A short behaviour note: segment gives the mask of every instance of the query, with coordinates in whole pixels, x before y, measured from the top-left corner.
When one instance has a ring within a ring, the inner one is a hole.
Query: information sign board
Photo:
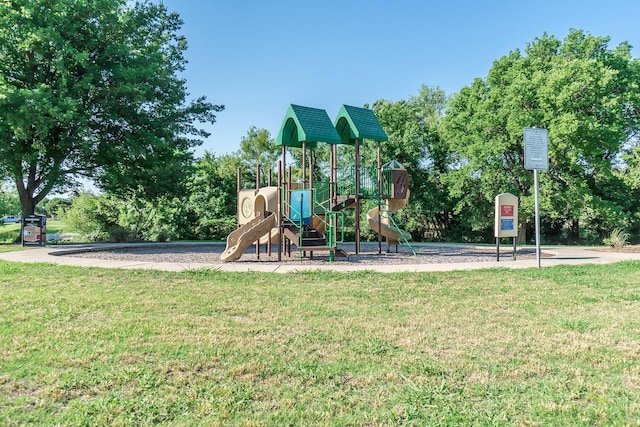
[[[504,193],[495,197],[495,238],[510,237],[516,237],[518,232],[517,228],[518,218],[518,199],[514,194]]]
[[[514,206],[512,205],[500,205],[501,215],[502,216],[513,216],[514,214]]]
[[[524,165],[526,170],[548,170],[548,130],[541,128],[524,128]]]
[[[514,229],[514,220],[512,219],[501,219],[501,231],[513,231]]]

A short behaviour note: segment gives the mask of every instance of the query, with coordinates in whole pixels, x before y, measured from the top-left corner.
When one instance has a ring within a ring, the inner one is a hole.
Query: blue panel
[[[501,230],[504,231],[510,231],[514,230],[514,220],[512,219],[501,219]]]
[[[298,224],[302,215],[302,224],[307,225],[311,224],[311,190],[293,190],[291,193],[291,220]]]

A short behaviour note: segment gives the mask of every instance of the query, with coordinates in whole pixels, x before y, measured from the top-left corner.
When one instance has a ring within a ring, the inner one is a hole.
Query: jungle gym
[[[270,174],[267,186],[261,187],[260,172],[258,167],[255,188],[242,188],[241,171],[238,170],[237,229],[227,236],[227,246],[220,260],[227,262],[239,260],[248,247],[255,244],[258,257],[261,243],[267,246],[270,255],[273,243],[277,243],[278,261],[284,256],[291,256],[292,246],[296,249],[300,258],[313,257],[314,252],[328,251],[330,262],[336,256],[347,255],[338,245],[344,242],[344,227],[345,211],[353,209],[355,219],[355,252],[360,253],[360,219],[363,200],[370,201],[375,206],[367,211],[367,224],[378,236],[378,253],[382,253],[382,238],[386,238],[387,250],[394,245],[407,245],[415,256],[410,234],[400,228],[392,215],[405,206],[410,195],[407,170],[394,159],[382,164],[381,145],[389,139],[372,110],[364,108],[342,105],[333,124],[325,110],[291,104],[288,108],[276,140],[276,145],[283,148],[277,171],[277,185],[272,185]],[[309,150],[314,150],[320,142],[330,145],[329,177],[314,182],[314,156],[308,155]],[[361,165],[360,146],[364,139],[375,141],[377,145],[377,165]],[[293,183],[291,168],[287,166],[287,149],[301,149],[300,179]],[[353,146],[354,164],[338,165],[337,145]]]

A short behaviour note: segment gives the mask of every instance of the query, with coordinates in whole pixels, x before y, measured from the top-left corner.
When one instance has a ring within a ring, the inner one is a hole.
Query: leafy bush
[[[93,241],[106,241],[111,239],[113,230],[118,226],[118,212],[115,199],[105,196],[98,196],[88,193],[83,193],[74,198],[70,207],[63,214],[64,219],[69,229],[78,232],[84,240]]]
[[[72,206],[72,200],[65,198],[54,198],[49,200],[45,200],[43,207],[47,214],[54,218],[59,218],[63,217],[65,212]]]
[[[611,231],[608,237],[604,238],[603,243],[608,246],[615,248],[620,248],[625,246],[628,242],[630,235],[621,228],[616,228]]]

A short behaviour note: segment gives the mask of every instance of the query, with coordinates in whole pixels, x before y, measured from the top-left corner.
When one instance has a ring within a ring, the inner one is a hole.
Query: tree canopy
[[[274,171],[277,176],[277,162],[280,156],[281,151],[280,147],[276,146],[275,141],[271,136],[268,130],[264,129],[260,129],[253,126],[247,131],[247,135],[242,137],[240,143],[240,149],[236,154],[242,162],[242,167],[254,180],[258,165],[260,168],[260,172],[263,178],[268,177],[269,171]]]
[[[185,65],[186,40],[178,34],[182,22],[177,14],[168,13],[165,7],[144,1],[133,4],[125,0],[8,0],[0,3],[0,175],[15,181],[23,214],[32,214],[37,203],[53,190],[63,190],[81,176],[92,179],[104,190],[120,195],[141,194],[151,198],[170,193],[179,184],[185,167],[192,159],[192,150],[207,134],[195,125],[199,122],[215,122],[215,113],[225,108],[208,102],[202,97],[188,102],[185,81],[179,75]]]
[[[447,196],[441,180],[443,174],[446,170],[446,150],[443,151],[438,129],[446,108],[448,97],[440,87],[428,87],[423,84],[417,96],[413,96],[406,100],[395,101],[379,100],[373,104],[373,110],[390,139],[381,145],[381,154],[384,161],[397,160],[407,168],[410,178],[411,197],[409,206],[402,211],[408,222],[407,225],[415,236],[425,238],[441,238],[443,229],[447,226],[448,215]],[[368,153],[363,150],[363,154],[373,159],[372,149]]]
[[[532,214],[532,174],[523,168],[523,127],[537,127],[549,129],[549,172],[541,175],[541,207],[550,233],[569,228],[573,237],[579,238],[579,222],[599,223],[604,226],[623,225],[629,212],[621,181],[615,174],[625,147],[637,132],[640,107],[640,62],[632,58],[629,44],[622,43],[613,49],[608,48],[609,38],[593,36],[573,29],[563,41],[545,34],[528,45],[524,54],[517,50],[495,61],[486,79],[477,79],[453,97],[442,124],[442,134],[449,147],[451,172],[446,176],[451,194],[457,201],[457,211],[467,216],[472,227],[479,229],[487,226],[487,217],[491,218],[493,196],[503,192],[511,192],[522,196],[524,220]]]

